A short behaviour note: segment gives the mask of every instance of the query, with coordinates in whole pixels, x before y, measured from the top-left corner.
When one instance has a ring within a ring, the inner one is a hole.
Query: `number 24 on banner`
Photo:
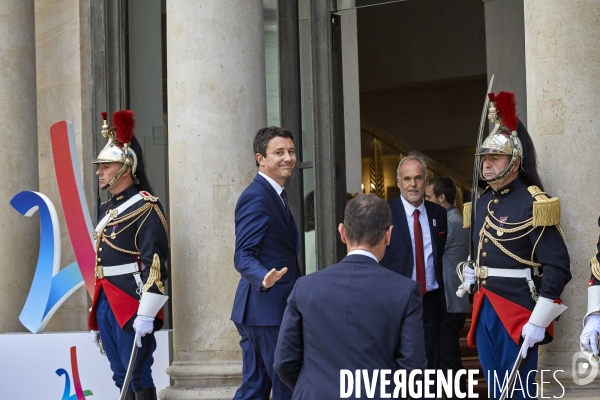
[[[85,197],[75,145],[73,125],[67,121],[61,121],[51,126],[50,131],[52,151],[60,198],[69,235],[77,261],[60,270],[61,248],[58,217],[54,206],[48,197],[41,193],[30,191],[23,191],[14,196],[10,203],[22,216],[31,217],[39,210],[40,226],[40,246],[36,268],[30,290],[19,318],[22,324],[33,333],[42,333],[46,325],[60,305],[76,290],[85,284],[89,295],[93,296],[95,276],[94,278],[95,254],[93,240],[91,235],[92,227],[90,216]]]

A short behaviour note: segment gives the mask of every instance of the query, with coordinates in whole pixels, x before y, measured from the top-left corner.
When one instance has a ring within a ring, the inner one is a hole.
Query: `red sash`
[[[528,321],[532,312],[526,308],[510,301],[481,287],[474,296],[473,301],[473,309],[471,326],[467,338],[467,342],[470,347],[476,347],[475,332],[475,328],[477,324],[478,316],[483,303],[484,295],[488,299],[503,325],[517,346],[521,337],[522,328]],[[549,335],[553,337],[554,332],[553,327],[553,322],[546,329]]]
[[[91,330],[98,330],[98,327],[96,317],[96,306],[98,297],[101,289],[104,289],[108,301],[117,321],[122,329],[125,325],[137,312],[139,305],[139,301],[109,282],[107,279],[100,279],[96,281],[94,297],[88,325]],[[164,321],[164,311],[161,309],[156,317]]]

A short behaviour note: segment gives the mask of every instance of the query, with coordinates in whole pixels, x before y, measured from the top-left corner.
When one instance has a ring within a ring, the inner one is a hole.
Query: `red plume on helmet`
[[[494,100],[498,114],[502,120],[502,124],[512,132],[517,131],[518,123],[519,122],[517,114],[515,92],[510,92],[503,91],[496,94]]]
[[[134,135],[135,121],[134,117],[134,113],[130,110],[120,110],[113,113],[112,117],[114,126],[116,130],[116,134],[118,142],[125,144],[130,143]]]

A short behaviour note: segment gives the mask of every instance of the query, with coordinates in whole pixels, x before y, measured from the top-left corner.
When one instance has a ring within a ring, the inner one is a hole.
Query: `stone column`
[[[0,295],[0,333],[26,331],[18,318],[30,288],[37,260],[39,237],[39,219],[36,214],[30,218],[25,217],[12,208],[10,201],[13,196],[24,190],[38,190],[37,128],[36,123],[36,86],[34,4],[33,0],[0,0],[0,58],[2,65],[0,72],[0,107],[3,123],[0,151],[0,217],[0,269],[4,283]]]
[[[578,350],[578,340],[582,327],[582,318],[587,307],[587,289],[590,276],[589,260],[593,257],[600,230],[597,225],[597,217],[600,213],[600,188],[598,177],[600,169],[600,118],[598,113],[600,101],[600,51],[598,47],[600,32],[597,25],[600,18],[600,1],[524,0],[527,87],[529,130],[536,146],[540,169],[547,193],[560,197],[562,208],[562,226],[566,234],[573,277],[562,296],[564,303],[570,307],[555,326],[556,337],[552,344],[542,347],[540,354],[540,368],[566,371],[559,378],[563,385],[569,385],[573,356]]]
[[[266,125],[265,64],[263,21],[263,1],[257,0],[240,2],[172,0],[167,3],[167,31],[169,122],[169,169],[171,264],[173,323],[173,361],[168,371],[175,384],[159,392],[160,399],[230,399],[241,382],[241,353],[238,334],[229,317],[239,276],[233,265],[234,243],[234,208],[241,191],[250,183],[257,171],[252,150],[252,141],[256,131]]]
[[[486,55],[488,81],[494,73],[494,84],[492,90],[496,93],[500,91],[510,91],[515,92],[521,121],[527,126],[525,56],[524,33],[523,0],[483,0],[485,13]]]

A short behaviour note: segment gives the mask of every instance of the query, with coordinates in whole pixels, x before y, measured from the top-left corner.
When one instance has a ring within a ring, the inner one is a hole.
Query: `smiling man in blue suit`
[[[297,257],[299,247],[298,230],[289,208],[284,185],[296,163],[296,156],[292,132],[281,128],[269,127],[260,129],[254,139],[253,147],[258,173],[238,199],[235,212],[235,225],[236,241],[234,261],[236,270],[241,274],[233,305],[231,319],[235,324],[241,337],[240,343],[243,360],[243,381],[233,400],[258,399],[268,400],[272,388],[274,400],[290,400],[293,392],[282,382],[273,369],[274,352],[287,298],[300,274]]]

